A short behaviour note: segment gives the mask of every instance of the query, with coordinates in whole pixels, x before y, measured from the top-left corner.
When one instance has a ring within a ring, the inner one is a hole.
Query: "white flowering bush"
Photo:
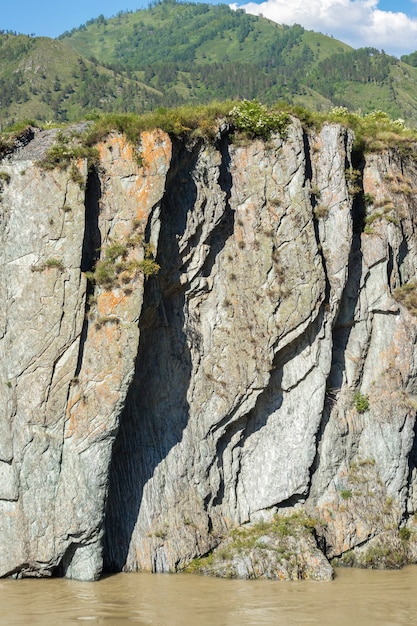
[[[353,112],[349,111],[346,107],[340,106],[335,106],[330,109],[327,118],[331,121],[337,122],[350,127],[355,127],[360,124],[363,118],[360,114]]]
[[[385,112],[381,110],[375,110],[369,113],[363,115],[359,113],[350,112],[346,107],[334,107],[327,113],[327,120],[339,123],[352,129],[355,134],[355,138],[354,149],[358,154],[366,152],[379,152],[390,146],[395,148],[401,155],[417,159],[416,139],[417,139],[415,130],[408,129],[403,119],[399,118],[394,120]]]
[[[330,109],[328,116],[330,120],[345,123],[355,129],[363,128],[365,132],[369,130],[374,132],[381,131],[401,132],[408,130],[403,119],[399,118],[393,121],[387,113],[381,110],[375,110],[362,116],[358,113],[350,112],[346,107],[338,106]]]
[[[244,100],[234,106],[229,114],[237,131],[243,132],[252,137],[259,137],[266,139],[270,136],[271,132],[279,132],[282,136],[285,132],[290,119],[286,112],[276,112],[268,111],[266,106],[255,100]]]
[[[397,131],[407,130],[404,120],[400,118],[393,120],[390,118],[388,114],[380,110],[376,110],[364,116],[365,122],[369,122],[377,124],[384,126],[388,128],[392,128],[392,130]]]
[[[347,117],[351,114],[349,110],[345,107],[341,106],[335,106],[330,109],[329,112],[330,117]]]

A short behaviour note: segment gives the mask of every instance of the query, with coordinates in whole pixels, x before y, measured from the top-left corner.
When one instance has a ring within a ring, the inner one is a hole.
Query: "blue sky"
[[[417,4],[411,0],[380,0],[378,5],[381,10],[396,11],[401,11],[407,14],[412,15],[417,15]]]
[[[392,54],[400,55],[417,50],[417,0],[269,0],[246,3],[240,0],[231,6],[243,7],[250,13],[256,14],[260,13],[276,22],[289,24],[298,23],[309,29],[319,31],[346,42],[355,47],[372,46]],[[121,10],[133,10],[146,7],[149,0],[73,0],[66,2],[47,0],[15,0],[11,2],[4,2],[0,14],[0,29],[45,36],[54,37],[101,14],[111,17]]]

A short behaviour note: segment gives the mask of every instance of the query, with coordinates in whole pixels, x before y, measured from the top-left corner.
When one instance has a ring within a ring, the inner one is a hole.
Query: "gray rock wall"
[[[174,139],[159,131],[141,135],[139,162],[126,139],[115,134],[99,145],[99,165],[89,172],[83,159],[76,162],[78,177],[69,168],[44,170],[35,162],[54,140],[54,131],[36,134],[32,142],[1,161],[0,366],[0,576],[44,576],[56,573],[83,580],[97,579],[104,567],[108,570],[176,571],[217,546],[232,528],[301,509],[320,521],[316,538],[326,555],[366,564],[370,549],[404,548],[397,531],[405,526],[409,534],[406,559],[414,561],[414,513],[417,505],[416,384],[416,320],[411,302],[416,271],[415,209],[417,172],[412,160],[387,152],[352,165],[352,134],[333,123],[307,135],[295,119],[286,137],[233,145],[225,135],[215,143]],[[156,276],[145,277],[140,264],[152,249],[160,269]],[[93,284],[86,278],[96,265],[111,274]]]

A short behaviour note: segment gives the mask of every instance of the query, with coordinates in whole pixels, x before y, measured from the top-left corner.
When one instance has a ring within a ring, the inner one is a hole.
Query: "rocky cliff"
[[[159,130],[143,133],[136,148],[116,133],[97,145],[99,160],[91,169],[82,157],[67,167],[44,168],[38,163],[56,139],[56,131],[35,132],[1,161],[0,334],[0,576],[44,576],[55,574],[86,580],[96,579],[103,570],[176,571],[228,542],[231,529],[261,527],[268,545],[268,524],[277,526],[277,514],[308,516],[315,528],[301,550],[309,568],[295,575],[332,575],[325,557],[360,565],[394,565],[417,559],[417,444],[415,429],[417,404],[416,357],[417,169],[414,160],[391,150],[352,162],[352,133],[334,123],[307,133],[295,118],[285,136],[234,144],[225,132],[212,141],[173,138]],[[235,563],[224,575],[272,575],[273,565],[256,569],[252,547],[244,565]],[[298,531],[283,555],[274,542],[275,559],[291,562],[300,557]]]

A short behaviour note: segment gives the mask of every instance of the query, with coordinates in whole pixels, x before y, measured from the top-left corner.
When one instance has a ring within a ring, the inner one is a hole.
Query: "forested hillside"
[[[39,121],[69,121],[80,118],[93,109],[98,109],[104,111],[142,109],[148,106],[156,106],[162,102],[162,95],[152,88],[146,86],[122,73],[104,67],[98,63],[84,58],[63,42],[50,39],[3,33],[0,37],[0,126],[5,127],[27,117]]]
[[[414,53],[399,60],[373,48],[356,50],[330,37],[295,26],[279,25],[262,17],[249,15],[241,10],[233,11],[227,6],[165,0],[135,12],[122,12],[107,20],[103,15],[61,35],[57,40],[5,33],[0,34],[0,81],[1,97],[0,124],[4,127],[24,118],[39,120],[68,121],[78,119],[93,110],[101,111],[142,112],[162,106],[173,106],[229,99],[257,99],[268,104],[283,100],[317,110],[326,110],[335,105],[366,113],[380,108],[394,118],[403,117],[409,125],[415,126],[417,106],[417,70]]]
[[[334,54],[349,50],[345,44],[319,34],[306,32],[300,25],[291,27],[278,25],[261,17],[248,15],[241,10],[233,11],[228,6],[170,2],[164,1],[146,10],[121,14],[108,21],[102,16],[61,37],[83,55],[96,58],[102,63],[110,64],[118,70],[130,72],[146,83],[164,92],[166,104],[180,104],[186,100],[202,102],[215,98],[260,98],[269,103],[280,98],[291,98],[303,81],[306,74],[322,60]]]

